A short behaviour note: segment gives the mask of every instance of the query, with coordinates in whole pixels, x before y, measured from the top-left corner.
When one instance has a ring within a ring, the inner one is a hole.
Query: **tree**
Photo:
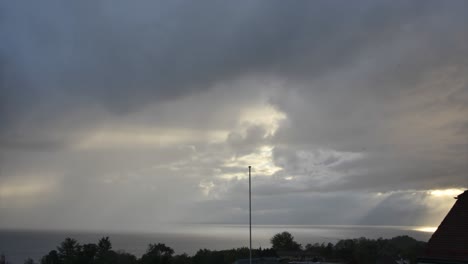
[[[56,250],[53,250],[51,251],[41,259],[41,264],[60,264],[60,260],[58,254]]]
[[[301,245],[294,241],[294,237],[288,232],[284,231],[286,232],[279,233],[273,236],[270,241],[273,249],[277,250],[296,251],[301,249]]]
[[[305,249],[306,251],[315,252],[319,252],[321,248],[321,247],[319,243],[314,243],[313,245],[309,243],[307,245],[306,243]]]
[[[94,264],[96,259],[96,255],[98,251],[98,247],[96,244],[92,243],[88,244],[84,244],[81,248],[81,250],[79,256],[79,261],[77,261],[81,264]]]
[[[322,256],[329,258],[333,257],[333,252],[334,254],[333,247],[334,247],[332,243],[328,243],[324,250],[322,254],[324,255]]]
[[[151,244],[149,245],[146,253],[141,257],[140,262],[143,264],[166,264],[170,263],[173,253],[174,255],[174,250],[164,244],[159,243],[157,244]]]
[[[58,251],[58,256],[61,263],[66,264],[74,264],[78,262],[78,256],[80,252],[81,248],[77,241],[74,239],[70,238],[66,238],[57,249]]]
[[[104,237],[99,240],[97,247],[96,258],[96,263],[101,264],[109,264],[113,262],[112,258],[113,258],[112,244],[111,243],[109,237]]]
[[[137,258],[133,255],[132,254],[121,251],[116,251],[118,252],[111,251],[113,252],[112,263],[115,264],[136,264],[137,262]]]
[[[98,243],[98,251],[101,253],[105,253],[111,250],[112,249],[112,245],[110,241],[109,237],[104,237],[100,239]]]
[[[190,264],[192,263],[192,259],[188,255],[184,253],[184,254],[174,256],[173,260],[170,262],[173,264]]]
[[[31,258],[27,258],[24,262],[24,264],[35,264],[36,262],[32,259]]]
[[[356,245],[356,241],[352,239],[346,239],[344,240],[340,240],[335,246],[335,251],[338,257],[348,262],[352,262],[354,259],[353,253],[355,250]]]

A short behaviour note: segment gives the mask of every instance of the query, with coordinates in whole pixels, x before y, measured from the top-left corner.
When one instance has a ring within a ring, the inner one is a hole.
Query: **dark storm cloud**
[[[408,35],[417,34],[425,27],[437,28],[438,37],[431,37],[441,48],[458,49],[462,47],[446,47],[452,32],[467,18],[460,17],[467,4],[462,2],[455,2],[448,8],[436,2],[364,2],[360,5],[343,3],[297,1],[292,3],[280,1],[239,3],[191,2],[179,1],[168,3],[143,2],[136,5],[121,1],[82,1],[78,3],[65,3],[58,1],[19,3],[10,1],[3,4],[2,35],[3,43],[1,47],[2,69],[3,121],[17,118],[25,108],[34,111],[36,104],[52,104],[58,106],[49,108],[46,116],[66,105],[73,107],[77,97],[95,101],[118,113],[126,112],[147,104],[203,91],[211,87],[216,82],[234,79],[242,75],[273,72],[307,79],[349,64],[367,49],[373,49],[389,41],[409,27]],[[424,49],[423,62],[437,61],[439,57],[457,54],[456,50],[442,53]],[[439,26],[430,24],[439,22],[436,14],[449,14],[455,18]],[[415,66],[402,64],[398,70],[402,75],[409,74],[406,68]]]

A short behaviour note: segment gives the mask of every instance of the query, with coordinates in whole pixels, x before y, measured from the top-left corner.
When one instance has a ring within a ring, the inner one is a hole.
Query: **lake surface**
[[[26,258],[30,257],[37,260],[55,248],[67,237],[75,238],[81,243],[96,243],[102,236],[109,236],[114,250],[123,250],[139,257],[145,252],[149,243],[164,243],[174,249],[177,254],[186,253],[193,256],[199,248],[214,249],[227,249],[248,246],[248,225],[214,225],[201,224],[195,225],[172,226],[169,232],[138,232],[132,233],[114,232],[53,231],[15,230],[0,230],[0,252],[6,255],[8,261],[13,264],[22,264]],[[252,246],[256,248],[261,247],[265,248],[270,246],[269,239],[278,232],[287,231],[291,233],[300,244],[328,242],[336,243],[340,239],[365,237],[370,238],[389,238],[402,235],[407,235],[422,241],[427,241],[432,234],[433,228],[398,226],[335,226],[313,225],[253,225],[252,230]]]

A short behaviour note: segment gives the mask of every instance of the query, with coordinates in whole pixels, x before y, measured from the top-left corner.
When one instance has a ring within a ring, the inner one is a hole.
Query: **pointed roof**
[[[437,229],[428,242],[425,257],[427,258],[451,261],[456,261],[462,263],[468,263],[468,190],[456,197],[457,201]]]

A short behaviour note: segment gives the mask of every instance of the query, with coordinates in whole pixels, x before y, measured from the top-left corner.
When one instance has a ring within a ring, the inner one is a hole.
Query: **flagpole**
[[[249,250],[250,257],[249,259],[249,263],[252,264],[252,235],[251,218],[251,166],[248,167],[249,171],[249,234],[250,240],[249,238],[250,243]]]

